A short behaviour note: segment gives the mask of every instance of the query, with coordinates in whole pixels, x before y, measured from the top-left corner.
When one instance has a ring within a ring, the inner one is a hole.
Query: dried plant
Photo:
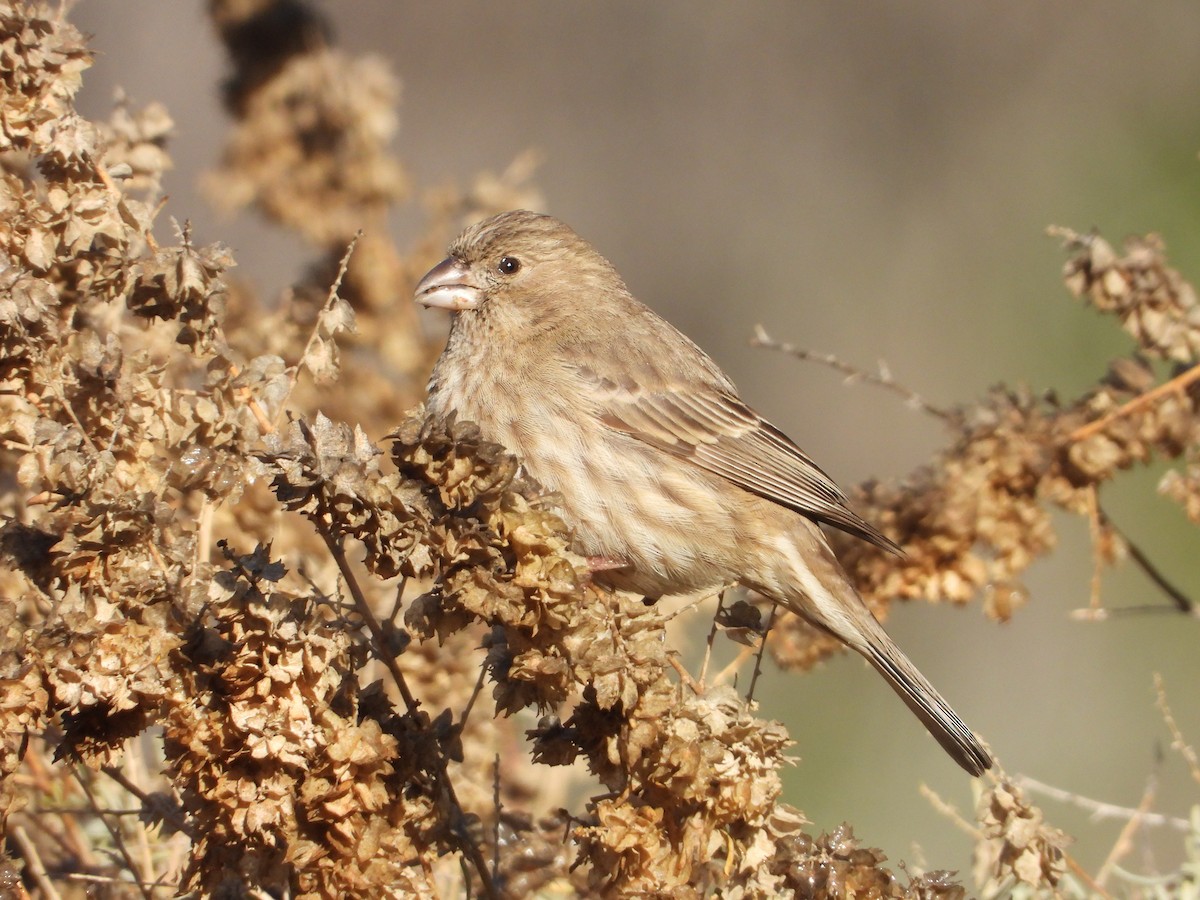
[[[314,246],[314,263],[283,304],[258,296],[232,276],[233,256],[220,245],[198,246],[187,226],[159,225],[172,124],[165,108],[119,101],[107,123],[85,121],[72,106],[90,52],[61,12],[30,3],[0,3],[0,448],[5,472],[0,493],[0,813],[14,858],[0,867],[0,896],[483,896],[964,897],[968,890],[948,871],[896,875],[846,827],[815,838],[780,794],[789,736],[746,696],[686,672],[665,635],[671,612],[595,588],[548,496],[466,421],[433,426],[419,411],[424,378],[440,342],[423,334],[401,296],[463,223],[504,208],[536,205],[527,158],[463,191],[444,191],[428,204],[426,232],[412,248],[397,248],[382,225],[410,188],[391,148],[398,85],[386,64],[342,55],[317,15],[298,2],[212,0],[210,14],[235,66],[225,96],[238,125],[208,189],[224,205],[250,205]],[[1006,619],[1020,603],[1020,573],[1053,545],[1050,507],[1088,516],[1105,555],[1135,554],[1100,510],[1097,486],[1153,455],[1183,462],[1162,485],[1196,520],[1200,503],[1193,368],[1200,324],[1193,292],[1148,238],[1116,252],[1100,238],[1069,235],[1068,287],[1123,323],[1139,349],[1074,404],[1000,388],[982,402],[941,414],[954,436],[936,461],[901,483],[862,487],[861,506],[910,552],[900,561],[847,541],[841,553],[879,613],[894,599],[968,600],[984,592],[991,615]],[[1009,781],[996,781],[979,804],[978,889],[1069,887],[1063,839]],[[784,665],[806,666],[834,648],[794,620],[770,631],[770,646]],[[730,635],[760,647],[762,625],[744,602],[722,610]],[[1180,370],[1159,388],[1151,358]]]

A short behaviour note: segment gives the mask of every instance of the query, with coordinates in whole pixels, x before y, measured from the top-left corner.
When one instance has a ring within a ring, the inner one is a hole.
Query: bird
[[[531,478],[561,497],[561,516],[572,530],[575,549],[590,560],[597,584],[654,598],[742,584],[857,651],[879,672],[951,757],[974,777],[994,764],[986,748],[884,630],[848,579],[821,526],[839,529],[890,552],[902,553],[895,543],[850,508],[845,494],[797,444],[743,401],[731,379],[695,343],[633,296],[612,264],[565,223],[549,215],[514,209],[470,225],[449,244],[447,257],[418,281],[415,301],[451,313],[449,337],[428,378],[427,416],[473,421],[483,437],[518,456]]]

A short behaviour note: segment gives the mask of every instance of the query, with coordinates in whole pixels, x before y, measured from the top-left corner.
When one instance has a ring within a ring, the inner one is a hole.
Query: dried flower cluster
[[[983,401],[942,415],[952,434],[952,442],[935,460],[898,483],[869,482],[856,492],[855,505],[906,550],[899,562],[866,543],[835,534],[835,546],[858,587],[879,614],[896,598],[965,603],[983,593],[987,615],[1005,621],[1027,598],[1019,579],[1029,564],[1053,549],[1055,537],[1049,512],[1056,508],[1088,518],[1097,537],[1097,551],[1110,561],[1123,555],[1125,543],[1099,505],[1098,490],[1120,472],[1153,459],[1184,460],[1184,468],[1169,470],[1159,489],[1185,507],[1193,521],[1200,521],[1200,426],[1194,348],[1200,347],[1200,310],[1193,289],[1165,260],[1162,242],[1155,237],[1130,239],[1121,255],[1102,239],[1057,229],[1073,255],[1063,271],[1067,287],[1102,311],[1116,314],[1138,343],[1133,355],[1114,360],[1104,380],[1072,403],[1003,387],[994,389]],[[837,641],[793,619],[773,634],[775,654],[785,666],[806,667],[841,648]],[[1157,388],[1154,358],[1174,365],[1173,378]]]
[[[417,405],[437,344],[393,304],[463,221],[501,208],[532,205],[528,159],[433,201],[425,236],[405,251],[391,243],[381,222],[409,188],[391,149],[397,84],[385,65],[341,56],[319,17],[302,3],[242,0],[209,4],[236,70],[226,95],[238,129],[209,190],[228,205],[251,205],[313,243],[317,257],[284,304],[260,297],[232,278],[230,252],[176,227],[169,247],[154,236],[172,124],[166,109],[119,100],[108,122],[85,122],[72,105],[89,53],[59,10],[0,2],[0,460],[0,814],[14,859],[0,867],[0,895],[293,897],[482,896],[964,897],[965,891],[946,871],[899,878],[847,828],[813,838],[801,813],[779,800],[789,736],[732,689],[687,675],[665,633],[670,613],[596,588],[547,496],[502,448],[482,442],[470,422],[427,423]],[[962,602],[988,588],[994,615],[1007,615],[1020,571],[1052,545],[1048,504],[1095,516],[1094,486],[1150,454],[1194,454],[1193,396],[1183,387],[1118,416],[1156,380],[1147,364],[1128,359],[1097,389],[1069,408],[1004,390],[954,415],[955,445],[905,484],[864,489],[866,505],[911,554],[903,563],[874,557],[861,542],[842,549],[874,603],[919,596]],[[1125,322],[1145,352],[1179,363],[1192,360],[1194,297],[1152,242],[1132,245],[1122,257],[1094,237],[1079,240],[1068,283]],[[1052,886],[1062,877],[1061,842],[1036,811],[1001,784],[983,805],[977,883]],[[811,661],[829,648],[794,630],[780,629],[777,650]],[[753,635],[757,626],[744,603],[721,616],[733,636]],[[1165,486],[1191,509],[1200,506],[1191,469]],[[370,437],[389,432],[390,457]]]
[[[185,885],[206,895],[237,894],[247,883],[289,887],[297,897],[367,896],[383,885],[397,896],[415,893],[426,881],[415,863],[446,840],[447,821],[436,815],[437,794],[421,766],[433,736],[427,720],[396,715],[377,690],[360,691],[355,676],[365,662],[368,648],[330,611],[324,598],[292,594],[280,585],[285,568],[263,549],[238,559],[211,582],[205,620],[196,624],[174,656],[180,683],[165,716],[165,754],[173,786],[187,815],[193,841]]]
[[[1029,803],[1018,789],[1007,783],[999,783],[984,793],[979,805],[978,820],[984,836],[976,848],[976,877],[986,894],[995,896],[1014,883],[1033,888],[1058,885],[1065,873],[1066,863],[1064,850],[1069,840],[1064,833],[1045,822],[1043,812]]]

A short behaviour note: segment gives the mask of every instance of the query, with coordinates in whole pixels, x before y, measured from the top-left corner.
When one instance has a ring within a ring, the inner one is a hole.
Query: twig
[[[1098,885],[1103,886],[1117,864],[1132,848],[1132,838],[1145,819],[1156,796],[1158,781],[1156,773],[1152,771],[1147,779],[1143,794],[1134,815],[1130,817],[1121,830],[1109,853],[1097,873],[1095,880]]]
[[[1142,825],[1154,827],[1166,827],[1181,831],[1188,831],[1191,825],[1186,820],[1157,813],[1145,812],[1135,808],[1130,808],[1095,800],[1042,782],[1025,775],[1018,775],[1013,780],[1018,786],[1033,793],[1038,793],[1055,800],[1073,805],[1090,813],[1093,820],[1128,820],[1137,818]]]
[[[500,865],[501,820],[502,810],[501,794],[500,755],[498,751],[494,756],[493,800],[494,806],[494,816],[492,874],[493,878],[498,878]]]
[[[409,689],[395,658],[388,650],[382,627],[370,606],[358,582],[339,541],[324,528],[317,527],[353,599],[355,608],[363,619],[376,647],[376,655],[388,670],[410,714],[415,716],[419,710],[419,704]],[[454,827],[461,849],[470,861],[480,879],[484,895],[490,898],[499,898],[491,876],[487,861],[471,836]],[[435,779],[444,794],[444,798],[456,817],[460,820],[465,819],[465,813],[458,799],[448,772],[448,764],[443,751],[439,748],[434,755],[437,766]]]
[[[151,795],[141,788],[116,767],[106,765],[101,767],[101,771],[110,778],[115,781],[125,790],[137,798],[143,804],[141,812],[145,810],[151,801]],[[174,831],[188,834],[188,823],[180,808],[172,806],[169,811],[164,811],[165,817],[169,819],[169,824]],[[109,810],[107,814],[122,814],[116,811]]]
[[[61,900],[61,897],[51,881],[34,844],[20,825],[13,825],[9,832],[21,850],[21,856],[25,859],[28,873],[32,876],[44,896],[48,900]],[[22,895],[28,896],[22,887]]]
[[[1114,866],[1114,871],[1122,880],[1139,887],[1169,887],[1176,884],[1180,877],[1178,872],[1155,875],[1146,875],[1128,871],[1119,866]],[[1170,895],[1161,891],[1148,896],[1165,897]]]
[[[274,433],[276,429],[275,424],[264,408],[254,395],[250,388],[246,387],[236,388],[233,395],[240,401],[246,403],[255,419],[261,433],[265,435]],[[231,379],[236,379],[241,373],[241,368],[231,361],[228,365],[228,371]]]
[[[54,816],[69,815],[79,815],[84,814],[91,815],[93,811],[89,807],[64,805],[58,806],[45,805],[30,813],[30,815]],[[103,808],[104,814],[117,817],[141,815],[143,811],[142,807],[119,808]]]
[[[1093,609],[1089,607],[1080,608],[1070,611],[1069,616],[1072,620],[1080,621],[1101,622],[1132,615],[1140,615],[1150,613],[1168,613],[1172,615],[1178,615],[1179,611],[1175,606],[1162,604],[1142,604],[1133,606]],[[1189,615],[1196,615],[1193,610]]]
[[[922,783],[919,787],[919,791],[937,812],[947,818],[957,827],[976,841],[982,840],[983,836],[978,828],[960,814],[955,806],[946,801],[933,789]]]
[[[381,625],[370,606],[360,586],[341,545],[328,530],[319,527],[318,529],[341,574],[354,602],[354,607],[362,618],[376,646],[377,655],[388,670],[410,714],[416,714],[419,709],[419,704],[407,686],[406,680],[394,657],[388,650],[388,645]]]
[[[235,392],[236,397],[247,404],[262,434],[274,434],[277,430],[276,421],[285,409],[299,378],[299,374],[303,361],[310,351],[320,332],[323,315],[331,308],[348,268],[350,258],[362,233],[361,229],[350,242],[339,266],[337,274],[302,352],[296,365],[290,368],[288,376],[289,384],[287,392],[277,406],[275,420],[270,416],[249,388],[238,388]],[[236,379],[242,370],[232,362],[228,364],[229,377]]]
[[[402,576],[396,588],[396,598],[388,618],[388,621],[395,623],[403,608],[403,600],[408,580],[408,576]]]
[[[761,672],[761,665],[768,638],[776,616],[777,606],[772,604],[767,623],[761,636],[758,649],[755,658],[755,664],[750,685],[746,698],[748,703],[752,702],[757,682]]]
[[[340,261],[338,270],[327,294],[326,299],[318,315],[305,345],[295,366],[291,367],[289,374],[289,389],[284,399],[279,405],[279,410],[283,409],[299,378],[299,374],[305,360],[318,339],[322,329],[324,317],[333,307],[338,298],[338,292],[347,273],[350,261],[359,240],[363,234],[361,228],[350,241]]]
[[[751,655],[759,652],[759,647],[744,645],[739,648],[738,655],[714,676],[711,683],[714,687],[722,684],[731,679]]]
[[[668,614],[663,619],[664,623],[672,621],[682,615],[691,611],[715,596],[719,598],[724,591],[713,594],[701,594],[687,601]]]
[[[1179,612],[1194,613],[1196,606],[1194,601],[1167,579],[1135,542],[1130,539],[1111,519],[1104,511],[1100,510],[1105,524],[1109,527],[1125,542],[1130,556],[1152,582],[1170,598]]]
[[[706,678],[710,661],[717,628],[717,619],[724,602],[724,591],[717,594],[717,608],[714,614],[713,621],[706,642],[705,652],[698,681],[702,688],[701,693],[706,682]]]
[[[1130,556],[1134,561],[1159,589],[1163,591],[1173,602],[1175,610],[1190,614],[1195,614],[1196,606],[1193,600],[1169,581],[1144,553],[1137,544],[1122,535],[1127,546]]]
[[[754,336],[750,340],[751,346],[778,351],[802,360],[815,362],[833,369],[845,375],[848,382],[860,381],[886,389],[903,397],[908,405],[945,421],[953,420],[954,414],[932,404],[915,391],[895,381],[885,364],[881,360],[878,373],[869,373],[843,361],[831,354],[821,354],[806,350],[789,343],[776,341],[768,334],[761,324],[756,324]]]
[[[194,564],[207,563],[211,557],[213,527],[215,512],[215,504],[206,496],[203,501],[198,518],[196,549]]]
[[[1153,677],[1156,693],[1156,702],[1165,723],[1172,736],[1172,748],[1179,752],[1185,761],[1194,780],[1200,783],[1200,760],[1194,747],[1186,741],[1181,731],[1167,701],[1164,682],[1160,673],[1155,672]]]
[[[1096,485],[1091,485],[1085,492],[1090,539],[1091,543],[1093,566],[1090,589],[1089,610],[1097,610],[1102,606],[1100,597],[1104,564],[1104,556],[1102,548],[1104,521],[1099,508]]]
[[[67,880],[110,885],[128,885],[132,883],[129,879],[119,878],[111,876],[72,872],[65,876]],[[144,883],[147,888],[160,887],[178,891],[180,885],[161,881]]]
[[[1112,616],[1148,612],[1181,612],[1188,615],[1195,615],[1198,609],[1195,601],[1169,580],[1141,548],[1120,529],[1098,502],[1096,490],[1093,485],[1088,492],[1089,529],[1094,553],[1094,564],[1091,601],[1088,608],[1071,611],[1072,618],[1087,621],[1105,621]],[[1146,605],[1112,608],[1105,608],[1100,603],[1100,580],[1103,563],[1100,547],[1104,529],[1108,529],[1122,541],[1132,561],[1172,602],[1172,606]]]
[[[1063,852],[1063,858],[1068,868],[1090,888],[1094,891],[1104,900],[1112,900],[1111,895],[1094,879],[1090,875],[1070,854]]]
[[[1067,437],[1072,443],[1084,440],[1100,432],[1115,421],[1156,402],[1171,393],[1182,393],[1187,386],[1200,379],[1200,365],[1190,368],[1149,391],[1134,398],[1109,413],[1078,428]]]
[[[485,678],[487,667],[481,665],[479,674],[469,700],[460,716],[457,728],[460,732],[464,730],[470,714],[477,699],[481,693]]]
[[[667,661],[675,670],[685,684],[692,690],[693,694],[700,696],[705,693],[703,686],[694,679],[683,664],[679,661],[677,653],[671,651],[667,653]]]
[[[141,870],[147,880],[153,883],[161,881],[162,877],[156,870],[146,819],[139,816],[135,821],[134,835],[140,852]],[[139,780],[144,780],[146,776],[142,763],[144,762],[142,755],[131,751],[124,754],[124,773],[129,783],[136,786]],[[136,796],[144,797],[146,792],[138,791]]]
[[[93,171],[104,187],[115,199],[118,207],[123,214],[121,218],[127,222],[134,219],[127,206],[124,194],[118,187],[107,168],[99,160],[91,160]],[[157,253],[159,249],[157,242],[149,228],[140,233],[151,253]],[[164,196],[156,212],[161,209],[166,200]]]
[[[98,817],[108,832],[140,891],[146,900],[153,900],[153,895],[143,880],[140,871],[127,846],[119,828],[113,826],[105,814],[101,811],[93,793],[77,769],[73,769],[72,773],[86,796],[94,814]]]

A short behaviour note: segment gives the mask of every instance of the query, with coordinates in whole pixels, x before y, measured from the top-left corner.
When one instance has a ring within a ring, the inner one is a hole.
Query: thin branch
[[[932,404],[915,391],[895,381],[887,365],[880,360],[878,373],[867,372],[841,360],[831,354],[820,354],[801,348],[789,343],[776,341],[766,331],[761,324],[755,324],[755,335],[750,340],[750,346],[778,351],[804,361],[811,361],[831,368],[845,376],[848,382],[862,382],[880,387],[901,396],[909,406],[945,421],[951,421],[955,418],[953,413]]]
[[[976,841],[982,840],[983,836],[978,828],[959,813],[955,806],[942,798],[939,794],[923,782],[919,787],[919,791],[936,811],[948,819],[958,828]]]
[[[234,395],[242,402],[247,404],[262,434],[274,434],[277,430],[276,421],[285,409],[299,379],[299,374],[304,360],[312,348],[319,335],[322,324],[322,318],[337,298],[337,292],[341,285],[348,268],[349,262],[358,241],[362,234],[361,229],[350,242],[340,262],[337,274],[298,361],[288,372],[289,384],[287,392],[277,406],[275,420],[270,416],[248,387],[238,388]],[[236,379],[241,371],[237,365],[231,362],[227,365],[230,377]]]
[[[1093,820],[1117,820],[1126,821],[1137,817],[1142,825],[1154,827],[1165,827],[1186,832],[1191,827],[1187,820],[1156,813],[1152,813],[1095,800],[1042,782],[1025,775],[1017,775],[1014,780],[1021,788],[1077,807],[1090,813]]]
[[[702,696],[705,692],[703,686],[694,679],[683,664],[679,661],[677,652],[671,651],[667,655],[667,661],[675,670],[683,683],[687,685],[696,696]]]
[[[1130,556],[1135,562],[1159,589],[1163,591],[1172,601],[1174,610],[1190,614],[1196,614],[1196,603],[1182,591],[1166,579],[1159,569],[1153,564],[1137,544],[1125,538]]]
[[[1093,566],[1090,588],[1089,609],[1094,611],[1102,608],[1101,596],[1102,576],[1105,564],[1103,546],[1105,519],[1099,507],[1096,485],[1092,484],[1088,487],[1085,493],[1089,531],[1092,552]]]
[[[1190,368],[1147,392],[1136,397],[1109,413],[1078,428],[1069,435],[1069,442],[1079,442],[1095,435],[1119,419],[1129,415],[1157,402],[1170,394],[1181,394],[1190,385],[1200,379],[1200,365]]]
[[[698,681],[701,687],[700,693],[702,693],[705,685],[716,633],[718,628],[717,623],[718,614],[723,606],[724,600],[724,591],[717,594],[717,606],[706,642],[705,652]]]
[[[719,597],[723,594],[723,590],[713,594],[701,594],[688,600],[665,616],[664,623],[672,621],[680,616],[693,610],[714,597]]]
[[[1069,616],[1072,620],[1094,622],[1101,622],[1134,615],[1165,613],[1177,616],[1180,612],[1175,606],[1162,604],[1140,604],[1132,606],[1093,609],[1089,607],[1081,608],[1070,611]],[[1189,615],[1197,615],[1193,610]]]
[[[1166,578],[1134,541],[1129,538],[1111,519],[1102,509],[1101,511],[1104,521],[1126,544],[1131,558],[1155,585],[1169,597],[1178,611],[1191,614],[1196,611],[1196,603]]]
[[[732,660],[713,677],[711,686],[718,686],[733,678],[744,663],[761,648],[761,643],[756,646],[746,645],[741,646],[736,657]]]
[[[775,620],[777,606],[772,603],[767,623],[759,641],[759,646],[755,658],[755,664],[750,685],[746,698],[748,703],[752,702],[757,682],[761,672],[761,666],[768,637]]]
[[[124,886],[134,883],[127,879],[110,876],[73,872],[66,874],[65,878],[70,881],[77,881],[98,884]],[[153,888],[160,887],[176,891],[180,890],[178,884],[159,881],[143,883],[145,887]]]
[[[391,611],[388,617],[388,621],[395,623],[403,608],[403,600],[408,581],[408,575],[402,576],[396,588],[396,597]]]
[[[114,766],[101,766],[101,771],[110,778],[115,781],[125,790],[137,798],[143,805],[139,812],[145,811],[152,801],[151,795],[138,786],[121,771]],[[177,806],[172,806],[169,810],[164,809],[163,814],[172,829],[185,834],[189,833],[188,822],[181,809]],[[107,814],[123,814],[119,811],[109,810]]]
[[[364,233],[360,229],[351,240],[340,261],[338,270],[328,292],[324,303],[295,366],[290,367],[289,378],[289,389],[285,398],[279,405],[279,410],[282,411],[298,381],[300,371],[307,357],[319,338],[324,322],[324,318],[338,299],[338,292],[348,271],[350,261],[358,242]]]
[[[101,810],[92,791],[76,768],[72,773],[88,800],[93,812],[100,820],[108,832],[140,891],[146,900],[153,900],[153,895],[151,891],[146,885],[140,871],[127,846],[120,829],[112,824]]]
[[[1104,900],[1112,900],[1112,896],[1094,879],[1090,875],[1070,854],[1064,852],[1063,857],[1066,864],[1069,869],[1090,888]]]
[[[410,714],[416,714],[419,709],[419,704],[408,687],[405,678],[394,657],[388,650],[388,644],[381,625],[370,606],[359,584],[340,543],[333,535],[323,528],[317,528],[335,562],[350,593],[356,610],[362,618],[376,646],[376,655],[388,670]]]
[[[26,861],[27,871],[32,877],[47,900],[61,900],[61,895],[57,892],[39,855],[36,847],[23,828],[19,825],[14,825],[8,830],[11,836],[20,848],[21,855]],[[22,886],[21,896],[29,897]]]
[[[375,645],[376,655],[388,670],[410,714],[416,715],[420,705],[411,692],[394,656],[388,650],[388,645],[381,625],[370,606],[361,588],[339,541],[324,528],[317,527],[353,598],[355,608],[363,619]],[[490,898],[499,897],[491,876],[488,863],[478,846],[468,833],[455,829],[460,847],[471,863],[480,879],[484,895]],[[440,746],[435,754],[437,770],[434,774],[445,800],[458,820],[465,820],[465,814],[449,776],[447,760]]]
[[[1094,566],[1090,607],[1072,611],[1072,618],[1085,621],[1104,621],[1114,616],[1152,612],[1179,612],[1189,615],[1196,615],[1200,610],[1195,601],[1167,578],[1148,556],[1111,518],[1099,504],[1093,487],[1088,491],[1089,505],[1089,527],[1094,553]],[[1123,542],[1132,561],[1171,601],[1171,607],[1154,604],[1112,608],[1104,608],[1100,602],[1100,580],[1103,561],[1100,548],[1104,529],[1108,529]]]
[[[493,783],[493,793],[494,815],[492,874],[493,878],[498,878],[500,865],[501,827],[502,806],[501,793],[501,774],[500,769],[501,761],[498,751],[494,756],[493,770],[494,774]]]
[[[1186,741],[1167,701],[1165,687],[1161,674],[1157,672],[1153,675],[1156,694],[1156,702],[1165,723],[1172,736],[1172,748],[1179,752],[1185,761],[1194,780],[1200,784],[1200,760],[1194,747]]]
[[[1152,771],[1147,779],[1143,794],[1134,815],[1130,817],[1120,832],[1109,853],[1100,868],[1095,879],[1097,884],[1103,886],[1119,861],[1132,850],[1132,839],[1144,821],[1156,796],[1158,783],[1157,774]]]
[[[471,695],[462,713],[456,726],[460,733],[464,730],[476,700],[480,696],[485,679],[487,669],[486,665],[481,665],[478,678],[477,678]]]
[[[193,572],[201,563],[207,563],[211,559],[213,527],[216,507],[210,498],[204,497],[198,519],[196,543],[193,566]]]
[[[277,430],[274,422],[248,386],[235,389],[235,396],[242,402],[246,403],[255,419],[260,431],[263,435],[272,434]],[[236,379],[241,371],[239,366],[232,362],[227,366],[231,378]]]
[[[1180,874],[1176,872],[1159,875],[1147,875],[1128,871],[1119,866],[1114,866],[1114,872],[1124,881],[1132,885],[1140,887],[1158,887],[1158,888],[1175,886],[1180,878]],[[1171,895],[1162,891],[1149,895],[1157,897],[1167,897]]]

